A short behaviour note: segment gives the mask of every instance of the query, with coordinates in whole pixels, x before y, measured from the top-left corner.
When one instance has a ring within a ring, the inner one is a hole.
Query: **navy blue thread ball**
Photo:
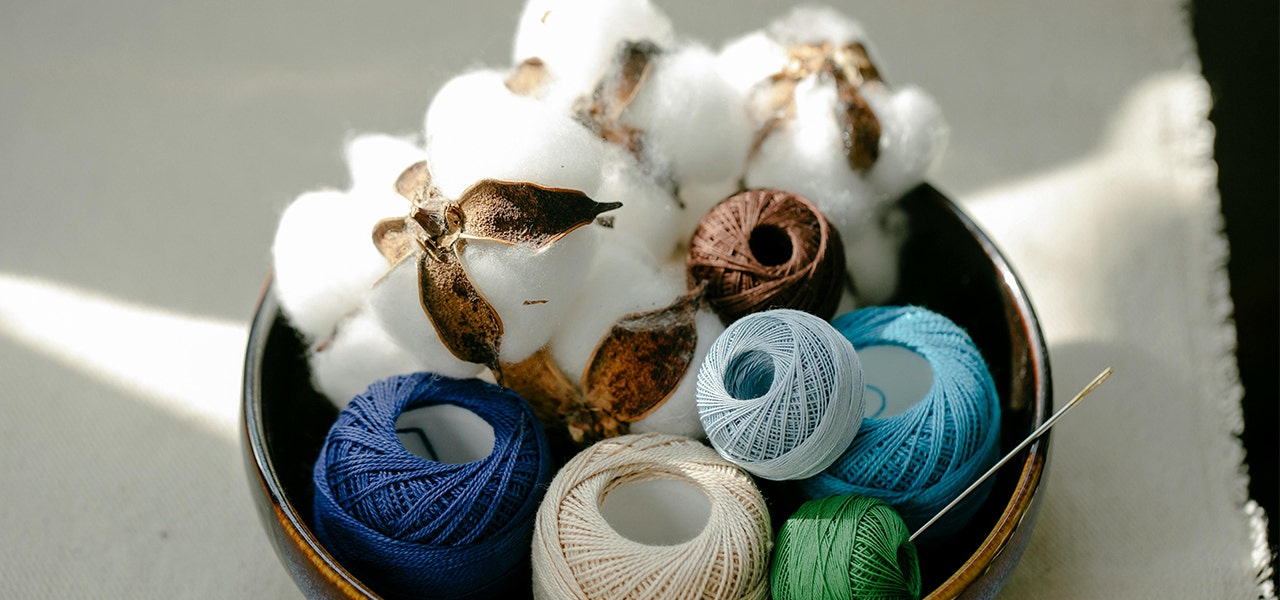
[[[799,482],[802,492],[810,498],[856,494],[880,499],[897,509],[911,530],[915,530],[953,500],[998,459],[1000,436],[1000,404],[991,374],[982,355],[966,332],[945,316],[917,306],[864,308],[839,316],[832,323],[859,352],[871,346],[889,345],[902,347],[921,355],[933,370],[933,381],[926,396],[906,411],[890,417],[865,419],[851,445],[830,467],[813,477]],[[965,525],[990,492],[988,481],[932,527],[920,539],[927,541],[944,537]]]
[[[316,533],[321,542],[346,568],[384,597],[451,598],[483,598],[501,595],[511,586],[529,586],[528,558],[537,508],[554,472],[544,434],[527,402],[510,390],[475,379],[461,380],[425,373],[393,377],[377,382],[352,400],[331,428],[314,467]],[[419,457],[405,448],[396,435],[396,421],[405,410],[446,403],[471,411],[494,428],[493,452],[484,459],[462,464],[446,464]]]

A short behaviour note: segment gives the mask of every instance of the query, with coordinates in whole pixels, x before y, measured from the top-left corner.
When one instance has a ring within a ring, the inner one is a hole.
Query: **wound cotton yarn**
[[[796,194],[776,189],[757,189],[739,193],[726,199],[711,209],[701,220],[690,241],[686,265],[690,282],[707,282],[706,297],[727,326],[744,315],[772,308],[789,308],[806,311],[828,320],[834,314],[844,286],[845,254],[839,235],[823,214],[808,200]]]
[[[343,410],[330,430],[314,470],[316,535],[336,559],[381,595],[392,598],[483,598],[499,596],[513,585],[523,587],[527,576],[527,555],[537,504],[553,472],[544,435],[528,405],[516,393],[488,383],[420,373],[393,377],[374,383]],[[457,465],[423,458],[409,451],[397,436],[397,420],[409,409],[449,405],[471,412],[492,427],[493,443],[489,456]]]
[[[913,600],[920,596],[922,584],[917,553],[906,525],[896,511],[882,501],[862,496],[830,496],[806,502],[787,520],[779,531],[770,574],[772,596],[776,600],[850,600],[854,599]]]
[[[920,355],[932,370],[932,384],[921,400],[900,414],[879,418],[867,418],[847,451],[824,472],[798,483],[807,497],[858,494],[881,499],[898,510],[909,527],[914,531],[960,494],[998,458],[1000,431],[1000,406],[994,383],[981,353],[964,330],[944,316],[920,307],[868,307],[839,316],[832,323],[860,353],[874,346],[898,346]],[[954,532],[967,523],[989,492],[988,485],[976,491],[925,533],[921,540],[936,539]]]
[[[831,465],[849,446],[864,419],[864,385],[861,365],[851,343],[823,319],[797,310],[777,309],[746,316],[729,326],[708,351],[698,374],[697,401],[699,416],[712,446],[726,459],[760,477],[775,480],[808,478]]]
[[[603,440],[576,455],[556,475],[539,510],[532,551],[534,598],[553,600],[648,600],[700,598],[710,600],[762,599],[768,596],[768,563],[772,545],[771,523],[764,500],[750,476],[704,445],[689,438],[652,433],[626,435]],[[657,482],[687,485],[704,495],[709,508],[703,527],[684,542],[661,545],[637,541],[619,533],[601,511],[611,494],[622,494],[625,487]]]

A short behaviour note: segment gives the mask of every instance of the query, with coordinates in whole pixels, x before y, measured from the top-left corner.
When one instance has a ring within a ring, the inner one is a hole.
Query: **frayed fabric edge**
[[[1221,212],[1221,198],[1217,183],[1217,166],[1213,153],[1215,134],[1212,123],[1208,120],[1211,98],[1208,83],[1197,74],[1188,85],[1186,112],[1176,119],[1188,135],[1174,136],[1179,147],[1174,152],[1184,163],[1186,173],[1198,178],[1194,183],[1201,192],[1197,202],[1203,227],[1199,232],[1201,249],[1209,279],[1208,300],[1212,321],[1219,330],[1212,337],[1216,345],[1211,351],[1215,361],[1210,370],[1212,377],[1206,381],[1206,391],[1219,400],[1218,409],[1226,426],[1222,446],[1237,470],[1232,492],[1235,504],[1247,520],[1251,545],[1250,557],[1258,599],[1277,600],[1272,555],[1267,536],[1268,517],[1265,510],[1250,496],[1248,490],[1250,479],[1241,437],[1244,427],[1242,401],[1244,393],[1238,370],[1236,325],[1233,318],[1234,304],[1231,297],[1228,270],[1230,247],[1225,234],[1225,221]]]

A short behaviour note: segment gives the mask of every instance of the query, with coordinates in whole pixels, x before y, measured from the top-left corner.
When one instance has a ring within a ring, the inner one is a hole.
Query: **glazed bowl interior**
[[[1037,320],[1015,274],[988,238],[955,205],[935,189],[924,184],[904,197],[901,204],[908,215],[911,233],[901,253],[899,289],[891,304],[917,304],[945,315],[968,331],[990,366],[1002,406],[1001,447],[1011,449],[1051,414],[1051,393],[1047,353]],[[255,315],[246,358],[243,405],[245,458],[252,490],[262,521],[283,563],[307,597],[374,598],[377,592],[354,577],[331,556],[312,533],[312,469],[326,434],[338,411],[312,387],[302,342],[281,313],[268,284]],[[1048,437],[1028,447],[998,474],[989,496],[970,523],[946,542],[919,548],[925,598],[989,597],[997,591],[1021,555],[1034,523],[1048,451]]]

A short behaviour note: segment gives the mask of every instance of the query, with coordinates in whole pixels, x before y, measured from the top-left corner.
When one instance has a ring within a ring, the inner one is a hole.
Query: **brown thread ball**
[[[806,199],[794,193],[775,189],[758,189],[741,192],[720,202],[703,217],[692,236],[686,261],[687,272],[691,284],[706,281],[706,298],[726,325],[745,315],[773,308],[789,308],[808,312],[827,320],[832,317],[840,300],[844,282],[845,259],[839,234],[821,211]]]

